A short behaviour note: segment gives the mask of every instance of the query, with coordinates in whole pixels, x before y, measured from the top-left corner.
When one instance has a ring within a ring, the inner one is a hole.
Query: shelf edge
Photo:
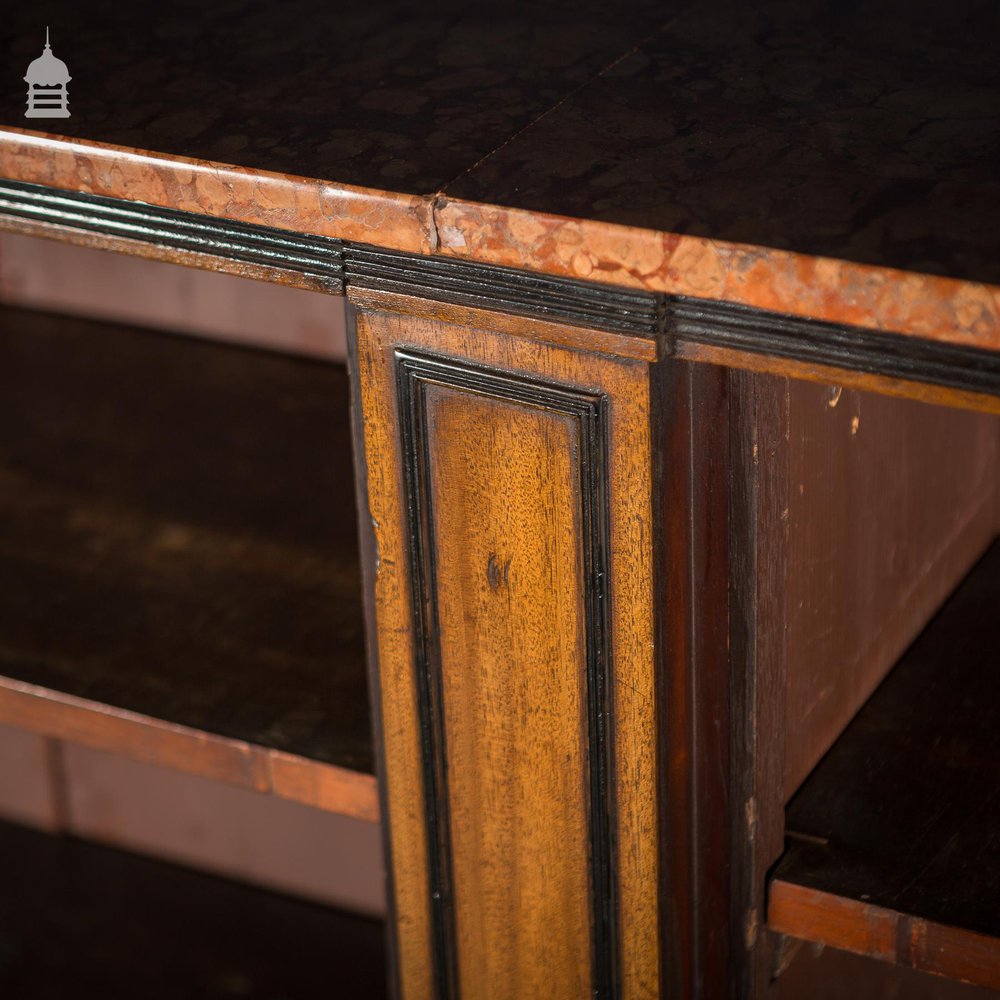
[[[380,815],[375,776],[256,744],[203,731],[0,676],[0,723],[24,730],[124,756],[131,759],[233,785],[363,821],[378,823]]]
[[[836,895],[775,878],[769,886],[768,924],[771,931],[802,940],[813,942],[924,972],[986,988],[1000,990],[1000,940],[958,927],[944,925],[858,900]]]

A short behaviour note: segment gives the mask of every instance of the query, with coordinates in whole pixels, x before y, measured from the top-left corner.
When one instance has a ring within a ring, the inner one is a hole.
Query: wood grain
[[[728,422],[730,403],[726,371],[664,358],[652,371],[653,401],[651,424],[654,446],[654,554],[659,658],[658,673],[662,911],[662,994],[670,997],[714,997],[726,994],[735,948],[728,925],[731,892],[729,802],[730,747],[729,522],[731,473]]]
[[[783,796],[786,666],[782,626],[787,566],[787,520],[781,516],[789,483],[788,434],[789,386],[785,380],[763,378],[753,372],[729,372],[731,465],[730,518],[731,741],[730,803],[732,887],[731,932],[733,951],[732,995],[742,998],[762,997],[770,976],[770,942],[764,933],[766,874],[783,850],[784,821]]]
[[[4,308],[0,316],[0,555],[5,598],[0,609],[0,717],[54,737],[74,735],[89,745],[306,801],[376,818],[363,664],[360,584],[353,499],[342,478],[350,467],[346,374],[340,368],[81,320]],[[309,760],[322,765],[308,782]]]
[[[576,432],[569,419],[438,388],[427,397],[435,536],[448,792],[460,990],[462,996],[573,998],[591,992],[586,789],[585,637],[584,632]]]
[[[971,931],[921,919],[905,913],[801,886],[778,877],[770,886],[769,921],[771,929],[862,955],[992,990],[1000,990],[1000,949],[996,938]]]
[[[974,986],[896,965],[892,965],[846,951],[798,942],[802,946],[798,948],[788,968],[771,984],[766,994],[767,1000],[914,1000],[996,1000],[996,991]]]
[[[407,542],[406,511],[397,432],[398,421],[390,350],[380,341],[381,318],[348,307],[348,349],[357,360],[351,371],[361,414],[359,439],[363,452],[367,495],[361,508],[362,536],[369,533],[374,574],[369,583],[374,611],[370,619],[376,642],[369,652],[375,718],[380,725],[375,737],[382,769],[379,776],[383,804],[382,815],[386,830],[387,868],[392,875],[388,905],[394,924],[391,934],[395,962],[390,974],[404,1000],[420,1000],[434,996],[435,989],[425,808],[412,629],[414,611],[406,564]]]
[[[635,360],[655,361],[661,354],[661,345],[655,340],[637,336],[572,326],[552,321],[420,298],[385,290],[351,288],[349,297],[352,302],[367,309],[394,313],[463,326],[487,329],[524,338],[531,338],[550,345]]]
[[[996,611],[1000,597],[1000,542],[995,543],[899,662],[788,805],[789,844],[771,883],[768,920],[774,930],[996,989],[1000,988],[1000,918],[996,904],[1000,883],[997,848],[1000,825],[1000,739],[994,715],[1000,676],[994,668],[1000,633]]]
[[[688,360],[820,383],[834,387],[845,387],[945,406],[996,414],[1000,412],[1000,397],[921,382],[891,377],[873,372],[864,372],[744,351],[684,342],[677,344],[676,357]]]
[[[734,467],[731,554],[733,562],[734,806],[735,940],[742,941],[745,959],[739,981],[746,995],[763,994],[770,974],[769,941],[762,934],[766,874],[783,849],[785,803],[995,532],[1000,427],[993,416],[940,408],[837,386],[830,387],[735,370],[731,374]]]
[[[789,798],[949,593],[992,540],[998,525],[996,504],[1000,481],[1000,420],[993,416],[949,410],[857,391],[789,381],[788,435],[788,492],[772,516],[787,519],[787,563],[783,602],[783,645],[787,665],[784,795]]]
[[[604,359],[480,329],[359,308],[356,318],[371,513],[378,546],[376,593],[381,703],[403,997],[433,995],[433,938],[428,888],[424,782],[420,767],[419,700],[410,635],[413,618],[395,380],[395,348],[421,349],[497,371],[608,395],[610,597],[615,756],[613,813],[616,818],[620,996],[653,998],[659,994],[654,653],[651,563],[649,386],[645,364]],[[532,995],[547,996],[580,982],[580,968],[565,963],[581,953],[579,903],[589,890],[572,843],[557,844],[549,833],[511,829],[520,804],[488,797],[489,789],[510,788],[510,774],[488,770],[526,756],[529,748],[544,750],[540,780],[557,750],[545,741],[558,731],[564,755],[566,733],[580,733],[579,696],[562,689],[554,706],[543,702],[553,683],[549,664],[558,651],[560,676],[571,676],[582,617],[565,606],[572,583],[572,507],[552,514],[536,544],[556,554],[561,584],[553,595],[537,562],[526,563],[529,541],[525,526],[487,497],[486,486],[516,503],[533,525],[566,491],[573,453],[557,418],[507,412],[511,407],[469,402],[449,414],[447,425],[466,434],[489,427],[488,441],[436,438],[455,472],[467,476],[467,490],[449,486],[448,503],[489,512],[489,524],[465,524],[452,512],[449,527],[460,534],[457,543],[441,538],[436,550],[449,566],[445,576],[438,567],[438,600],[453,602],[442,624],[446,729],[459,746],[472,746],[481,763],[475,771],[462,759],[459,792],[449,786],[449,808],[460,811],[450,831],[468,839],[479,800],[485,822],[480,848],[485,885],[527,886],[529,877],[550,897],[545,902],[513,893],[502,905],[507,914],[575,913],[572,926],[548,923],[544,947],[561,961]],[[555,786],[555,829],[575,830],[587,791],[570,777],[566,791]],[[491,917],[471,916],[475,892],[455,879],[457,940],[471,942]],[[471,996],[495,996],[504,983],[483,984],[475,963],[489,961],[489,947],[459,956],[459,969],[469,968]],[[524,717],[510,717],[490,701],[476,705],[473,717],[459,707],[484,681]],[[469,662],[470,629],[458,608],[483,618],[483,663]],[[516,653],[530,677],[505,678],[497,662],[504,641],[518,644],[505,652],[505,663]],[[522,983],[536,989],[529,952],[513,958]],[[546,846],[528,862],[516,843],[524,836]],[[443,389],[435,404],[439,420],[452,404]],[[509,417],[522,435],[520,458],[512,432],[502,429]],[[556,615],[557,637],[539,630]],[[563,766],[571,776],[584,747]],[[571,893],[562,888],[574,870],[577,883]],[[571,794],[578,796],[572,810],[561,809]],[[462,551],[463,538],[475,552]],[[511,558],[505,584],[503,566]]]

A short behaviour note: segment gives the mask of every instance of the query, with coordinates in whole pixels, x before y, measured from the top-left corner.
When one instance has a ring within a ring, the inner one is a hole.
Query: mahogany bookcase
[[[1000,28],[992,4],[812,11],[787,5],[643,4],[343,9],[224,4],[130,9],[111,23],[68,3],[50,15],[53,48],[71,67],[68,120],[23,123],[20,94],[4,96],[0,134],[0,229],[346,296],[350,339],[347,369],[165,341],[94,323],[8,309],[1,314],[5,547],[0,720],[383,824],[388,875],[387,979],[401,998],[767,998],[803,940],[1000,990],[999,726],[1000,332],[1000,81],[992,54],[975,42]],[[15,64],[34,57],[37,30],[26,7],[6,27]],[[26,420],[35,401],[57,416]]]

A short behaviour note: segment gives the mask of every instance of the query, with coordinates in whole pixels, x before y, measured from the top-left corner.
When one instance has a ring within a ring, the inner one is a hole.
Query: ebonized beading
[[[667,352],[685,342],[732,349],[878,375],[930,383],[966,391],[1000,395],[1000,355],[992,351],[795,317],[736,304],[647,292],[510,268],[388,250],[331,238],[301,234],[138,203],[0,179],[0,214],[44,222],[298,272],[320,279],[329,291],[342,294],[348,288],[387,290],[429,299],[611,331],[663,343]]]
[[[110,198],[3,180],[0,184],[0,213],[171,247],[290,270],[325,279],[331,291],[343,292],[341,242],[327,238],[302,235],[277,229],[223,220],[214,217]]]
[[[416,632],[417,675],[429,846],[437,988],[441,1000],[456,1000],[458,994],[449,834],[447,775],[437,620],[433,524],[428,485],[430,462],[425,423],[424,386],[432,384],[488,396],[516,405],[542,408],[574,419],[577,426],[585,620],[588,737],[590,766],[588,808],[591,857],[593,996],[605,1000],[617,997],[616,890],[611,781],[614,770],[613,734],[609,730],[611,686],[610,612],[608,587],[607,400],[602,394],[542,382],[419,352],[397,349],[395,355],[404,477],[406,483],[412,595]]]

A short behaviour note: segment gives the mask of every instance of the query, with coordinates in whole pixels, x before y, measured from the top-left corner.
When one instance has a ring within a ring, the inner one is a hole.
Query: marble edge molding
[[[732,304],[779,314],[990,351],[1000,351],[1000,287],[980,283],[779,250],[447,198],[446,193],[432,196],[408,195],[74,139],[6,126],[0,128],[0,177],[307,234],[357,242],[412,254],[492,265],[640,291]]]
[[[330,238],[356,240],[413,253],[430,254],[433,244],[433,223],[430,201],[425,198],[230,165],[3,126],[0,130],[0,176],[14,180],[211,216],[226,220]]]
[[[677,296],[749,307],[771,313],[1000,352],[1000,287],[991,285],[768,248],[553,215],[441,197],[436,205],[435,225],[438,236],[438,254]]]

